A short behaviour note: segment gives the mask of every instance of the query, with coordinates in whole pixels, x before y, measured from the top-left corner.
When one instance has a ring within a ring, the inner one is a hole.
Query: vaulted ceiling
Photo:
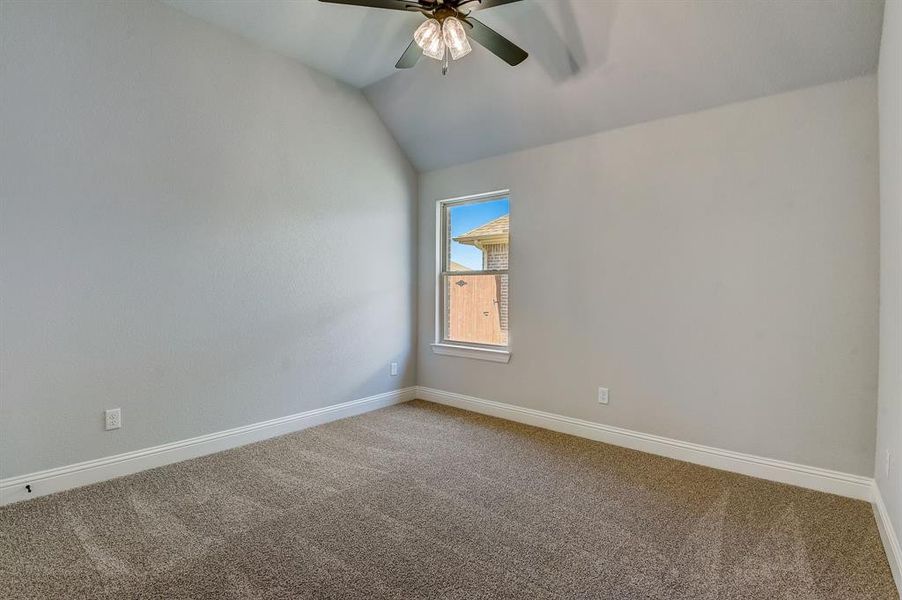
[[[422,18],[419,14],[321,3],[310,0],[219,1],[215,0],[167,0],[171,5],[300,61],[363,90],[417,169],[429,170],[632,124],[874,72],[877,64],[883,8],[883,0],[529,0],[480,11],[478,18],[531,53],[523,64],[512,68],[477,45],[469,56],[453,63],[447,76],[442,76],[438,62],[423,57],[414,69],[399,72],[393,68]]]

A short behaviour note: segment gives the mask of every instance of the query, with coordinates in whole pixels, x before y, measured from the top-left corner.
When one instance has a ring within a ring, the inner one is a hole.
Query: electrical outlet
[[[391,376],[397,376],[399,373],[399,367],[397,362],[392,362],[390,365],[390,372]]]
[[[105,430],[111,430],[121,428],[122,423],[121,414],[121,408],[115,408],[113,409],[105,410]]]
[[[609,404],[609,392],[608,388],[600,387],[598,389],[598,403],[606,405]]]
[[[885,477],[889,477],[892,468],[893,458],[892,453],[890,449],[886,449],[885,454],[884,469],[885,473]]]

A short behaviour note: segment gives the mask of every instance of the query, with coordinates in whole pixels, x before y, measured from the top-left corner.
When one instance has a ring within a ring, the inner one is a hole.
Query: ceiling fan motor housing
[[[432,12],[431,17],[434,18],[440,22],[444,22],[445,19],[449,17],[454,17],[459,18],[464,15],[454,8],[448,7],[444,5],[440,5],[439,7]]]

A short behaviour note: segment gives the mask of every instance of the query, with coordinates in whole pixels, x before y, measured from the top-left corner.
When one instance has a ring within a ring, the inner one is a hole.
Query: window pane
[[[509,202],[507,198],[469,204],[453,205],[446,208],[446,251],[444,271],[452,271],[508,269],[508,256],[507,252],[509,233]]]
[[[508,342],[508,274],[495,275],[484,274],[482,275],[445,275],[444,282],[446,314],[445,333],[447,340],[452,341],[506,346]]]

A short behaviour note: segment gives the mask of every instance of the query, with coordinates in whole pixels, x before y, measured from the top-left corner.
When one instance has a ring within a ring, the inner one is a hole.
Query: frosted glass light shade
[[[445,51],[445,45],[442,34],[442,27],[438,20],[434,19],[428,19],[419,26],[414,34],[414,39],[418,46],[423,50],[423,54],[433,59],[440,60],[444,57]]]
[[[450,52],[452,59],[456,60],[466,55],[471,52],[471,47],[469,43],[463,26],[460,20],[454,17],[448,17],[443,20],[442,28],[444,44]]]

